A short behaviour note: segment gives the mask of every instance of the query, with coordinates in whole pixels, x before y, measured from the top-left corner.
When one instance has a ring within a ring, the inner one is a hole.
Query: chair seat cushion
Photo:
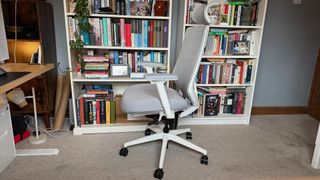
[[[140,113],[155,112],[159,112],[164,111],[164,110],[161,103],[159,95],[155,84],[136,84],[138,85],[134,85],[127,88],[122,97],[121,107],[123,112],[130,113]],[[189,106],[189,103],[176,91],[175,90],[170,88],[166,88],[166,90],[171,108],[172,110],[177,111],[185,109]]]

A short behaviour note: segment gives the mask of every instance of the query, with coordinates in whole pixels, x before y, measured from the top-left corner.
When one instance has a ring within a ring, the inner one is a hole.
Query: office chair
[[[208,159],[206,150],[178,136],[179,135],[186,133],[186,139],[191,139],[192,135],[189,128],[187,129],[177,129],[178,119],[186,116],[197,110],[199,106],[195,83],[196,76],[203,52],[209,28],[206,26],[199,26],[197,27],[190,27],[186,30],[186,34],[175,66],[173,70],[172,74],[146,74],[145,78],[151,82],[150,84],[138,84],[128,87],[124,93],[122,99],[121,107],[124,112],[134,115],[147,115],[157,121],[163,121],[164,125],[163,129],[159,129],[154,127],[149,126],[145,133],[145,137],[124,143],[124,147],[120,150],[119,154],[125,157],[128,153],[128,147],[131,146],[158,140],[162,140],[161,156],[160,157],[159,168],[155,170],[154,175],[155,178],[161,179],[164,175],[163,166],[168,143],[168,141],[172,141],[187,147],[203,154],[200,159],[201,164],[208,164]],[[165,83],[170,80],[174,81],[177,90],[166,87]],[[155,132],[155,134],[151,134],[151,130]]]

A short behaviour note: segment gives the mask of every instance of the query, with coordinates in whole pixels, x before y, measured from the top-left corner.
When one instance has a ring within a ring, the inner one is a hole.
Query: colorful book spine
[[[108,27],[107,18],[102,18],[102,24],[103,30],[102,28],[103,36],[103,44],[104,46],[108,46]]]
[[[125,37],[125,23],[124,19],[120,19],[120,37],[121,41],[120,45],[121,47],[125,47],[126,46]]]

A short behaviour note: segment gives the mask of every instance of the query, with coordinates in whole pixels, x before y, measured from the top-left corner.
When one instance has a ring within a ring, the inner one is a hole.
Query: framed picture
[[[129,77],[129,66],[126,64],[111,64],[110,67],[110,76],[113,77]]]
[[[250,42],[248,41],[233,41],[233,46],[232,51],[233,49],[233,55],[249,55],[250,53]]]

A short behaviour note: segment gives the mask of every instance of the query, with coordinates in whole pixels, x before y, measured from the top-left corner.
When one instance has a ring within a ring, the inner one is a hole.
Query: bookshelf
[[[224,0],[223,10],[228,16],[228,21],[224,23],[210,24],[210,32],[207,39],[214,37],[213,41],[208,40],[200,66],[196,82],[199,98],[200,106],[198,112],[186,118],[180,120],[180,125],[187,125],[242,124],[249,124],[257,72],[259,61],[260,51],[267,5],[267,0],[254,1],[258,3],[255,24],[245,24],[235,22],[231,23],[231,18],[235,18],[237,13],[232,14],[233,5],[236,13],[239,5],[230,3],[226,0]],[[177,53],[178,55],[185,34],[185,30],[189,27],[203,25],[192,23],[190,10],[192,10],[197,0],[180,0],[178,16],[180,18],[178,22]],[[235,32],[247,32],[243,36],[249,35],[250,50],[248,54],[239,54],[231,53],[228,48],[233,42],[229,41],[230,35]],[[212,52],[208,51],[208,44],[219,42],[226,47],[224,50],[222,45],[218,47],[218,51]],[[214,105],[216,113],[210,114],[205,114],[209,111],[205,104]],[[238,99],[241,95],[241,100],[235,101],[234,99],[230,99],[230,94],[237,94]],[[242,67],[236,62],[244,62],[244,70],[241,71],[236,69]],[[250,74],[246,75],[249,64],[250,61]],[[242,78],[237,77],[237,72],[241,72]],[[216,97],[218,100],[210,101],[211,97]],[[239,101],[241,102],[240,108],[237,107]],[[236,92],[239,88],[243,92]],[[223,44],[223,40],[228,43]],[[235,109],[228,110],[230,107]],[[242,18],[242,13],[239,17]],[[214,39],[217,37],[221,39]],[[236,73],[232,72],[233,69]]]
[[[153,10],[151,15],[132,15],[132,13],[128,13],[129,7],[127,3],[134,3],[139,1],[120,1],[125,3],[126,13],[112,14],[97,13],[95,3],[113,3],[113,5],[120,0],[88,0],[89,4],[88,8],[90,13],[89,19],[94,19],[99,22],[100,31],[100,35],[95,34],[95,38],[99,36],[102,39],[87,43],[84,37],[83,39],[84,45],[83,49],[84,55],[90,55],[86,52],[94,52],[94,56],[103,54],[108,60],[108,64],[128,64],[129,71],[142,72],[131,61],[138,61],[133,56],[141,55],[139,60],[148,61],[160,62],[164,64],[168,73],[170,69],[170,48],[172,12],[172,0],[167,0],[167,12],[165,16],[155,16]],[[102,85],[111,84],[113,88],[113,92],[116,97],[120,96],[128,86],[139,83],[145,83],[149,81],[141,79],[135,79],[128,77],[114,77],[110,76],[106,78],[86,78],[83,70],[79,73],[79,65],[74,56],[70,47],[69,41],[74,37],[73,31],[76,23],[74,19],[75,13],[70,11],[70,4],[71,0],[64,0],[65,24],[66,28],[68,52],[68,62],[70,69],[70,78],[73,110],[75,127],[73,131],[74,135],[78,135],[94,133],[128,132],[135,131],[144,131],[146,127],[144,121],[129,121],[126,116],[120,116],[116,118],[116,123],[106,124],[82,124],[79,126],[77,118],[77,98],[81,92],[82,85],[93,84]],[[135,34],[129,34],[132,35],[128,40],[126,34],[124,38],[122,32],[121,22],[125,22],[125,25],[130,23],[130,32]],[[159,34],[152,35],[143,28],[152,29],[151,25],[152,23],[154,31],[159,30]],[[115,56],[121,56],[120,62],[116,61]],[[116,31],[120,32],[118,40],[115,36]],[[95,28],[95,24],[91,24],[93,28],[93,33],[96,33]],[[137,32],[132,25],[136,22]],[[104,19],[108,24],[106,27],[103,23]],[[155,5],[150,3],[151,9]],[[107,37],[102,34],[106,31]],[[122,44],[123,37],[126,42]],[[125,53],[128,58],[124,60]],[[132,59],[129,58],[129,54],[131,54]],[[120,29],[116,29],[118,24]],[[136,34],[138,39],[134,39]],[[109,4],[111,8],[115,7]],[[142,33],[140,28],[142,24]],[[159,40],[159,44],[155,41]],[[115,106],[118,108],[119,104]]]

